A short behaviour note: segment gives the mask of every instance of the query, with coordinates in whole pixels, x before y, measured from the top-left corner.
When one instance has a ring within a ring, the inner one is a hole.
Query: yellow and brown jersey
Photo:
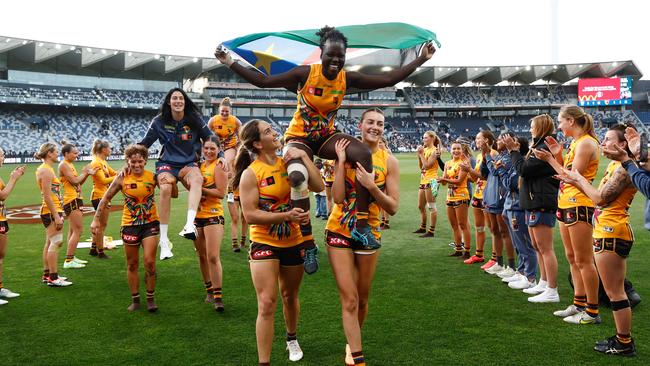
[[[236,133],[238,125],[236,116],[230,115],[224,120],[220,115],[215,115],[210,121],[208,126],[211,131],[217,135],[220,141],[221,149],[225,150],[233,148],[236,148],[239,142],[237,133]]]
[[[42,197],[41,215],[51,214],[52,213],[47,206],[45,202],[44,195],[49,194],[56,208],[57,212],[63,212],[63,208],[61,198],[61,183],[55,173],[53,168],[49,164],[43,163],[36,169],[37,179],[37,183],[40,190],[41,183],[38,177],[38,172],[42,169],[48,170],[52,173],[52,178],[50,186],[50,190],[45,192],[41,192]]]
[[[333,160],[323,160],[322,176],[325,182],[328,183],[332,183],[334,180],[334,169],[335,161]]]
[[[473,198],[478,199],[483,199],[483,192],[485,187],[486,181],[480,178],[478,178],[475,183],[476,183],[476,187],[473,196]],[[482,163],[483,159],[483,155],[482,154],[478,154],[475,165],[474,170],[480,172],[480,167]]]
[[[201,219],[218,216],[223,216],[222,200],[216,197],[210,196],[202,196],[199,205],[199,210],[196,217]],[[214,173],[218,161],[216,160],[211,163],[205,161],[201,163],[200,170],[203,177],[203,188],[210,189],[216,188]]]
[[[355,227],[357,210],[356,205],[356,195],[355,182],[356,178],[355,169],[346,169],[345,180],[345,198],[342,204],[334,204],[331,214],[328,219],[326,227],[328,231],[337,233],[351,239],[351,229]],[[388,171],[388,158],[391,154],[385,150],[379,149],[372,154],[372,161],[375,179],[375,183],[381,190],[385,190],[386,178]],[[380,208],[374,200],[369,204],[368,219],[368,224],[373,234],[378,241],[381,237],[379,216]]]
[[[609,238],[615,238],[630,241],[634,240],[633,232],[629,224],[629,215],[628,211],[637,190],[631,185],[623,189],[615,200],[604,206],[597,206],[594,212],[593,223],[593,236],[596,239]],[[604,176],[601,181],[598,189],[601,190],[617,169],[621,168],[621,162],[612,161],[608,166]]]
[[[6,215],[6,211],[5,200],[0,200],[0,221],[7,221]],[[4,189],[5,188],[5,184],[3,180],[0,177],[0,191]]]
[[[65,178],[65,175],[62,174],[60,179],[63,185],[64,194],[63,195],[63,204],[65,205],[72,201],[76,199],[82,199],[82,193],[81,186],[77,185],[74,185]],[[60,163],[68,166],[73,176],[78,177],[78,174],[73,164],[65,160]]]
[[[593,201],[578,189],[572,185],[567,183],[561,182],[560,185],[558,200],[558,208],[562,209],[582,206],[589,207],[595,207]],[[571,142],[568,154],[566,156],[564,162],[564,167],[568,170],[572,169],[573,162],[577,145],[584,140],[593,140],[598,146],[598,141],[593,137],[587,134],[586,134]],[[596,154],[596,158],[589,161],[586,170],[581,174],[591,183],[595,178],[598,168],[600,154]]]
[[[146,169],[141,176],[137,176],[131,173],[124,176],[122,184],[122,193],[124,197],[124,202],[121,226],[131,226],[142,225],[159,220],[155,203],[155,187],[156,183],[154,174]]]
[[[310,73],[305,83],[299,91],[297,95],[298,99],[297,109],[285,134],[286,139],[297,137],[306,139],[312,141],[317,141],[334,133],[335,131],[334,121],[338,110],[342,103],[346,90],[346,74],[343,70],[339,72],[335,80],[328,80],[322,73],[322,64],[312,64],[310,67]]]
[[[116,171],[111,168],[105,160],[97,156],[94,156],[91,162],[91,167],[97,169],[93,177],[93,189],[91,195],[91,200],[101,199],[114,179],[116,175]]]
[[[273,165],[269,165],[263,162],[258,159],[252,162],[249,167],[255,175],[259,194],[258,206],[260,210],[271,212],[286,212],[290,210],[290,186],[286,167],[283,160],[278,157]],[[256,224],[250,224],[250,237],[251,241],[276,247],[292,247],[301,243],[302,239],[299,224],[287,221],[282,223],[266,225]]]
[[[421,168],[421,174],[420,185],[426,184],[430,183],[432,179],[438,179],[438,170],[439,168],[437,158],[434,157],[434,164],[428,169]],[[432,155],[435,156],[438,149],[434,146],[430,147],[424,148],[424,160],[428,161]]]
[[[469,200],[469,192],[467,182],[467,174],[464,179],[460,182],[456,184],[448,184],[447,197],[447,202],[453,202]],[[445,174],[444,178],[449,179],[459,179],[461,171],[460,165],[464,162],[460,159],[457,160],[453,159],[446,162],[445,167]]]

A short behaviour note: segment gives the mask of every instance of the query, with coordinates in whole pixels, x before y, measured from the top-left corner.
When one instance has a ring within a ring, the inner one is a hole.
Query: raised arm
[[[392,86],[401,81],[402,81],[412,73],[420,66],[430,59],[435,52],[435,49],[430,41],[423,47],[420,55],[414,60],[408,64],[400,68],[395,69],[387,73],[379,75],[369,75],[356,72],[347,72],[347,83],[348,87],[353,87],[366,90],[371,89],[375,89]]]
[[[299,85],[303,85],[309,74],[310,66],[299,66],[281,74],[268,76],[258,71],[250,69],[234,61],[228,52],[220,50],[218,47],[214,54],[217,59],[223,64],[230,68],[230,70],[243,78],[250,83],[261,88],[265,88],[282,87],[292,91],[297,91]]]
[[[4,188],[5,189],[0,190],[0,201],[5,201],[14,188],[16,183],[24,173],[25,169],[24,164],[15,168],[12,172],[9,180]]]
[[[337,159],[335,163],[334,172],[334,181],[332,187],[332,194],[333,202],[337,204],[342,204],[345,199],[345,191],[346,169],[345,165],[346,163],[346,149],[349,144],[349,141],[345,139],[341,139],[336,142],[335,146],[335,150],[337,155]]]

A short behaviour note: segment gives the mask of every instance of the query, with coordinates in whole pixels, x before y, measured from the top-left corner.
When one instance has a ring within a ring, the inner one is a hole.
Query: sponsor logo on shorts
[[[124,241],[129,242],[134,242],[138,241],[138,236],[133,235],[129,235],[123,234],[122,237]]]
[[[260,250],[252,253],[252,258],[255,259],[262,259],[273,255],[273,251],[269,250]]]
[[[168,165],[160,165],[160,166],[156,168],[157,173],[158,172],[163,171],[167,171],[172,170],[172,167]]]
[[[537,218],[536,214],[535,213],[531,213],[530,216],[529,220],[531,221],[535,221]]]
[[[348,241],[348,240],[336,237],[329,237],[328,240],[328,244],[334,246],[344,246],[348,247],[350,245]]]

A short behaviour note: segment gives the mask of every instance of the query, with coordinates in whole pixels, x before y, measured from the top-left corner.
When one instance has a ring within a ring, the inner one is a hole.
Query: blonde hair
[[[93,155],[98,155],[105,148],[106,148],[110,147],[109,142],[98,139],[94,139],[91,151]]]
[[[441,141],[440,139],[434,131],[430,130],[429,130],[424,133],[424,134],[429,136],[433,140],[432,145],[438,148],[440,147]]]
[[[533,138],[536,138],[548,136],[555,132],[555,127],[553,119],[547,114],[544,114],[533,117],[530,121],[532,129]]]
[[[41,145],[40,146],[38,150],[33,156],[35,159],[40,160],[44,160],[48,153],[49,153],[57,149],[57,145],[53,143],[49,142]]]
[[[228,97],[224,97],[221,102],[219,106],[222,107],[230,107],[232,106],[231,101],[232,100]]]
[[[576,123],[579,126],[588,134],[598,140],[595,132],[593,119],[592,116],[584,112],[583,108],[573,105],[564,105],[561,109],[558,116],[565,118],[572,118]]]

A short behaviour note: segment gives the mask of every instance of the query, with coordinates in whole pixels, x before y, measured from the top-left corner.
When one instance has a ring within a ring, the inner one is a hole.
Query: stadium
[[[200,364],[239,365],[256,363],[255,322],[256,302],[245,253],[231,253],[227,228],[222,249],[226,311],[219,315],[203,303],[203,288],[193,245],[183,238],[173,237],[175,258],[159,262],[157,298],[161,309],[156,315],[127,313],[126,273],[120,248],[110,251],[112,261],[92,261],[85,269],[65,271],[76,280],[74,287],[52,290],[39,284],[41,248],[44,238],[35,207],[41,203],[34,177],[34,154],[43,142],[69,141],[79,148],[78,171],[90,160],[93,139],[108,140],[113,154],[107,159],[116,171],[123,166],[123,152],[127,145],[141,141],[169,89],[182,87],[200,109],[206,122],[215,114],[223,97],[232,98],[232,113],[244,123],[252,119],[266,120],[278,131],[285,131],[296,109],[296,94],[281,88],[260,89],[249,84],[215,59],[150,53],[0,36],[0,145],[6,156],[0,175],[6,180],[16,164],[28,164],[26,173],[5,205],[11,228],[4,283],[22,295],[0,310],[3,364]],[[558,304],[528,304],[525,297],[475,268],[447,257],[452,236],[444,210],[444,201],[438,200],[440,216],[435,240],[408,236],[417,226],[417,197],[420,172],[416,152],[425,131],[434,130],[447,148],[460,136],[472,140],[479,131],[488,130],[497,135],[508,130],[530,138],[530,119],[545,113],[556,119],[563,104],[581,105],[594,119],[600,139],[611,125],[627,122],[646,133],[650,124],[650,85],[632,59],[568,64],[459,66],[422,66],[397,86],[347,95],[336,118],[337,129],[356,137],[361,114],[370,107],[381,107],[386,117],[385,137],[400,166],[400,208],[384,235],[382,252],[373,288],[369,316],[363,330],[365,355],[373,365],[492,364],[608,364],[614,361],[591,350],[592,341],[610,335],[614,323],[610,309],[602,311],[603,324],[598,327],[574,327],[548,318]],[[305,355],[303,365],[341,365],[344,342],[336,286],[322,240],[324,222],[314,221],[314,232],[320,248],[321,271],[305,278],[301,291],[300,341]],[[644,198],[638,193],[629,212],[637,241],[628,263],[627,276],[643,299],[650,293],[650,272],[642,261],[650,252],[647,232],[643,225]],[[634,330],[640,362],[650,354],[648,316],[643,302],[634,309]],[[566,277],[569,270],[557,229],[554,237],[559,266],[559,292],[564,300],[573,294]],[[180,198],[172,203],[170,233],[182,229],[187,193],[181,187]],[[288,364],[282,344],[282,311],[277,310],[273,363]],[[617,88],[622,98],[608,99],[585,90],[592,86]],[[374,74],[387,71],[380,66],[346,65],[346,69]],[[117,215],[112,215],[105,236],[120,237]],[[91,216],[85,216],[82,241],[88,237]],[[150,168],[161,145],[151,146]],[[605,170],[606,160],[601,158],[598,181]],[[86,258],[86,249],[78,249],[79,257]],[[89,197],[90,187],[86,184],[83,197]]]

